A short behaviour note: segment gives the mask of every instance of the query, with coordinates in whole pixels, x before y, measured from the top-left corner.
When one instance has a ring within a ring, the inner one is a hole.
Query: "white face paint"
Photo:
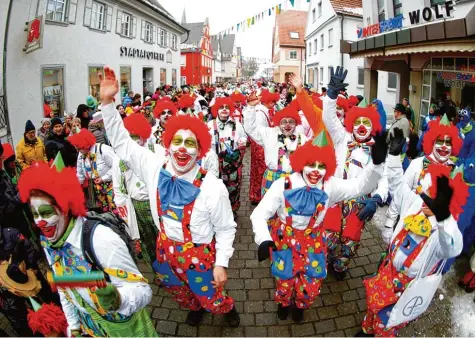
[[[227,121],[230,115],[230,109],[228,105],[227,104],[223,104],[225,105],[220,106],[218,110],[218,118],[222,121],[224,122]]]
[[[353,134],[355,138],[358,142],[362,142],[365,141],[370,138],[370,137],[372,130],[372,125],[371,120],[365,117],[357,117],[353,124]]]
[[[30,202],[30,206],[34,219],[35,223],[46,238],[53,243],[57,242],[61,237],[64,233],[66,229],[66,217],[57,206],[53,206],[47,198],[43,197],[31,197]]]
[[[142,146],[146,145],[145,144],[146,140],[145,140],[140,137],[136,135],[131,135],[131,139],[139,145]]]
[[[169,152],[174,170],[182,174],[184,174],[191,170],[194,166],[196,162],[198,155],[199,151],[198,146],[199,148],[198,142],[196,136],[192,131],[188,130],[181,129],[177,131],[172,140],[169,147]]]
[[[282,134],[287,137],[293,134],[296,128],[296,121],[292,118],[282,118],[280,122],[279,128],[280,128]]]
[[[326,173],[326,168],[324,163],[318,162],[316,162],[312,165],[307,165],[303,168],[303,172],[302,175],[304,180],[308,186],[313,187],[317,187],[323,180]]]
[[[452,150],[452,145],[451,138],[445,134],[444,138],[439,138],[435,141],[432,154],[438,162],[443,163],[447,162],[451,154]]]
[[[172,112],[169,110],[166,109],[162,111],[160,115],[160,123],[163,125],[165,125],[168,120],[172,115]]]

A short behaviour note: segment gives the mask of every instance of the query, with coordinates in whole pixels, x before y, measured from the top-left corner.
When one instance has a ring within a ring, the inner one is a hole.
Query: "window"
[[[167,32],[165,30],[161,29],[159,31],[159,45],[166,47],[167,45]]]
[[[290,59],[293,60],[297,60],[297,51],[293,50],[294,51],[290,51],[289,56]]]
[[[321,17],[322,13],[322,2],[321,0],[318,4],[318,17]]]
[[[132,19],[131,15],[130,15],[126,13],[122,13],[121,24],[121,35],[129,37],[130,35],[131,37],[131,29]]]
[[[149,43],[153,43],[154,40],[153,33],[155,27],[153,27],[153,26],[150,22],[142,20],[142,30],[141,34],[142,36],[142,40]]]
[[[312,46],[311,41],[308,46],[308,55],[311,56],[312,52]]]
[[[61,117],[65,111],[64,96],[64,87],[63,68],[42,68],[42,85],[43,103],[47,104],[51,108],[54,113],[56,117]]]
[[[66,22],[67,18],[66,12],[67,8],[67,0],[48,0],[45,19],[47,20],[61,22]]]
[[[328,47],[331,47],[333,44],[333,30],[332,28],[328,30]]]
[[[172,69],[172,86],[176,86],[177,84],[177,69]]]
[[[101,66],[97,67],[89,67],[89,95],[91,95],[96,98],[99,102],[99,94],[100,86],[98,77],[98,73],[102,73],[103,77],[104,75],[104,68]]]
[[[360,68],[359,66],[358,71],[358,87],[360,86],[364,86],[364,68]]]
[[[447,1],[445,0],[430,0],[431,7],[432,6],[437,5],[441,5],[445,3]]]
[[[387,90],[396,90],[397,86],[397,74],[395,73],[390,73],[389,71],[388,76]]]
[[[299,39],[299,33],[297,32],[290,32],[290,35],[291,39]]]
[[[166,69],[162,68],[160,70],[160,86],[162,86],[166,84]]]
[[[332,68],[330,65],[328,68],[328,77],[327,81],[330,82],[332,70]]]
[[[124,37],[131,38],[135,38],[136,34],[137,18],[128,13],[122,11],[122,10],[117,9],[116,26],[116,33]],[[108,18],[112,18],[112,13],[109,17],[109,13],[108,13]],[[108,12],[110,8],[112,12],[112,7],[108,7]],[[108,21],[107,25],[110,26]]]
[[[394,17],[400,15],[402,12],[402,5],[401,0],[393,0],[394,16]]]
[[[312,11],[312,22],[314,23],[316,20],[316,11],[315,7]]]
[[[181,76],[181,86],[183,86],[187,84],[186,76]]]
[[[321,34],[320,39],[320,50],[323,50],[324,48],[324,34]]]
[[[384,6],[385,0],[377,0],[378,8],[378,18],[379,22],[384,21],[385,19],[385,10]]]
[[[91,19],[91,23],[90,27],[94,29],[101,30],[106,30],[106,22],[105,18],[106,12],[106,7],[104,4],[97,2],[94,1],[92,4]]]
[[[317,39],[318,38],[314,39],[314,54],[318,53],[317,52]]]
[[[177,50],[178,49],[177,36],[178,35],[172,34],[172,44],[171,48],[174,50]]]
[[[123,99],[127,94],[130,89],[131,91],[131,67],[129,66],[121,66],[120,69],[120,83],[121,101],[121,103]]]
[[[320,80],[319,80],[321,85],[322,84],[323,84],[324,81],[323,76],[324,72],[323,74],[323,67],[320,67],[319,72]]]

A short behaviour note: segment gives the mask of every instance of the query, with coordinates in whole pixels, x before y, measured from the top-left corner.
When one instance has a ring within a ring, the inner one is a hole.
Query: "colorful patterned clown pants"
[[[322,279],[312,278],[303,273],[298,273],[296,276],[288,280],[284,280],[276,277],[276,283],[275,302],[285,307],[289,306],[295,303],[298,308],[305,309],[310,308],[320,293],[320,288],[322,283]]]
[[[249,198],[252,203],[259,203],[261,199],[261,186],[263,175],[267,167],[265,163],[264,156],[264,151],[262,147],[252,140],[251,141],[251,156],[250,177],[250,181]]]
[[[242,176],[242,162],[244,154],[244,151],[239,150],[235,150],[231,155],[226,152],[219,154],[219,174],[228,191],[229,197],[233,211],[237,211],[240,206],[240,191]]]

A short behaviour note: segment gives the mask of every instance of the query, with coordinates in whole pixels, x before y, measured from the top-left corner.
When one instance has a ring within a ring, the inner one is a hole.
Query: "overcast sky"
[[[209,16],[210,30],[213,35],[225,29],[235,26],[235,34],[236,32],[236,24],[266,10],[265,18],[256,23],[244,32],[240,31],[237,35],[237,45],[242,47],[242,54],[245,56],[271,59],[272,32],[275,22],[275,15],[268,16],[267,10],[271,7],[286,1],[284,0],[175,0],[158,0],[180,23],[183,11],[185,7],[187,23],[204,21],[205,17]],[[295,4],[294,9],[307,10],[309,5],[305,0],[295,0]],[[292,8],[291,3],[287,0],[282,6],[282,10]]]

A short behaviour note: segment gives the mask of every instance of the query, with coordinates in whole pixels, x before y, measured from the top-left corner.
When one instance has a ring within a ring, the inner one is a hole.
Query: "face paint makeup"
[[[198,156],[198,142],[196,137],[194,133],[189,130],[181,129],[177,131],[172,140],[169,147],[169,152],[174,170],[180,173],[184,174],[191,170],[195,164]]]
[[[130,135],[131,139],[135,142],[141,146],[144,146],[145,142],[145,140],[144,140],[140,137],[136,135]]]
[[[219,106],[218,113],[218,118],[223,122],[227,121],[230,115],[230,109],[228,105],[226,104],[225,104],[220,107]]]
[[[61,237],[64,233],[66,229],[66,217],[57,206],[52,205],[48,199],[44,197],[31,197],[30,201],[30,205],[31,211],[33,215],[35,223],[39,228],[46,238],[53,243],[57,242]]]
[[[294,132],[296,128],[296,122],[294,119],[290,118],[282,118],[280,122],[280,123],[279,127],[283,135],[288,136],[292,135]]]
[[[433,155],[438,162],[442,163],[446,162],[449,158],[451,154],[452,150],[452,145],[451,138],[446,135],[442,138],[438,138],[435,142],[435,143],[433,147]]]
[[[172,115],[172,112],[169,110],[166,109],[162,111],[160,115],[160,123],[163,125],[165,125],[168,120]]]
[[[353,134],[356,140],[360,142],[362,142],[370,138],[370,137],[372,130],[372,124],[370,119],[365,117],[359,117],[357,118],[356,118],[353,124]]]
[[[311,187],[315,187],[322,182],[324,177],[326,173],[326,167],[324,163],[319,162],[315,162],[314,164],[307,165],[303,168],[303,172],[302,174],[303,178],[307,185]]]

